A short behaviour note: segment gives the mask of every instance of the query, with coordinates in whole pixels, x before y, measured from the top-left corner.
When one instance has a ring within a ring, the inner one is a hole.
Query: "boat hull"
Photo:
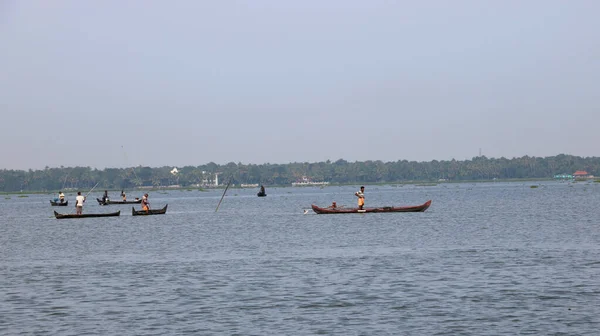
[[[383,207],[365,208],[361,210],[357,208],[338,208],[334,209],[330,208],[322,208],[312,204],[313,211],[318,214],[336,214],[359,213],[372,213],[395,212],[423,212],[429,208],[431,204],[432,200],[430,200],[421,205],[413,206],[389,207]]]
[[[53,202],[55,201],[50,200],[51,206],[68,206],[68,200],[62,203],[58,202]]]
[[[133,201],[108,201],[104,202],[100,199],[97,198],[97,202],[101,205],[110,205],[129,204],[140,204],[142,200],[141,199]]]
[[[111,217],[120,216],[120,211],[115,212],[111,213],[91,214],[83,214],[79,215],[75,214],[60,214],[55,211],[54,210],[54,214],[56,218],[57,219],[78,218],[104,217]]]
[[[257,196],[260,197],[265,197],[268,195],[266,193],[262,193],[261,192],[257,193]]]
[[[145,210],[136,211],[135,208],[132,207],[132,215],[134,216],[138,216],[157,215],[161,215],[166,213],[168,204],[161,209],[152,209],[147,211]]]

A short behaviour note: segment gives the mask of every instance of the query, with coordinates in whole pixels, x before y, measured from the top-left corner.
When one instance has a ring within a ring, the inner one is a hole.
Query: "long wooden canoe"
[[[120,216],[120,211],[109,213],[83,214],[79,215],[75,214],[60,214],[55,211],[54,210],[54,214],[57,219],[74,218],[79,218],[100,217],[105,217]]]
[[[132,215],[135,216],[154,215],[159,215],[164,214],[166,213],[168,204],[161,209],[157,209],[145,210],[136,211],[135,208],[132,207]]]
[[[393,207],[389,206],[365,208],[361,210],[357,208],[322,208],[312,204],[313,211],[318,214],[333,214],[356,213],[367,213],[390,212],[423,212],[429,208],[431,204],[432,200],[430,200],[421,205],[413,206],[407,206]]]
[[[68,200],[67,200],[62,203],[53,201],[54,200],[50,200],[51,206],[68,206]]]
[[[139,204],[143,201],[141,199],[132,201],[112,201],[108,200],[104,202],[101,199],[97,198],[97,202],[101,205],[105,205],[124,204]]]

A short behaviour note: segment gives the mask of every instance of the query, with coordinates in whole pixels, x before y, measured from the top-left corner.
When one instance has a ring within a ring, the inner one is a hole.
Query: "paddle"
[[[227,190],[231,183],[231,178],[228,183],[220,200],[216,208],[215,212],[217,212],[220,205],[225,195]]]

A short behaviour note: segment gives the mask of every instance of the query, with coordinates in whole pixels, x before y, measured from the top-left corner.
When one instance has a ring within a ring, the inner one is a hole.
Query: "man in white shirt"
[[[76,203],[76,213],[77,215],[81,215],[82,214],[83,204],[85,201],[85,197],[81,195],[81,192],[77,192]]]

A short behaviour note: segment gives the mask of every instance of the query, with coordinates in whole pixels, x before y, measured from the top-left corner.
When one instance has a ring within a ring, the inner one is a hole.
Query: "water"
[[[150,192],[151,205],[157,209],[168,202],[170,208],[165,216],[131,217],[131,205],[98,206],[91,194],[83,212],[107,212],[122,209],[121,217],[55,220],[51,211],[73,212],[73,207],[50,207],[48,200],[55,195],[32,195],[0,200],[0,335],[75,335],[314,335],[598,335],[600,324],[600,184],[585,183],[544,183],[532,190],[529,183],[442,184],[435,186],[366,186],[367,205],[415,205],[433,199],[432,206],[424,213],[398,213],[327,215],[303,214],[312,203],[324,206],[336,201],[339,205],[354,205],[356,187],[298,188],[267,188],[267,198],[255,197],[257,190],[230,190],[216,214],[214,210],[223,190]]]

